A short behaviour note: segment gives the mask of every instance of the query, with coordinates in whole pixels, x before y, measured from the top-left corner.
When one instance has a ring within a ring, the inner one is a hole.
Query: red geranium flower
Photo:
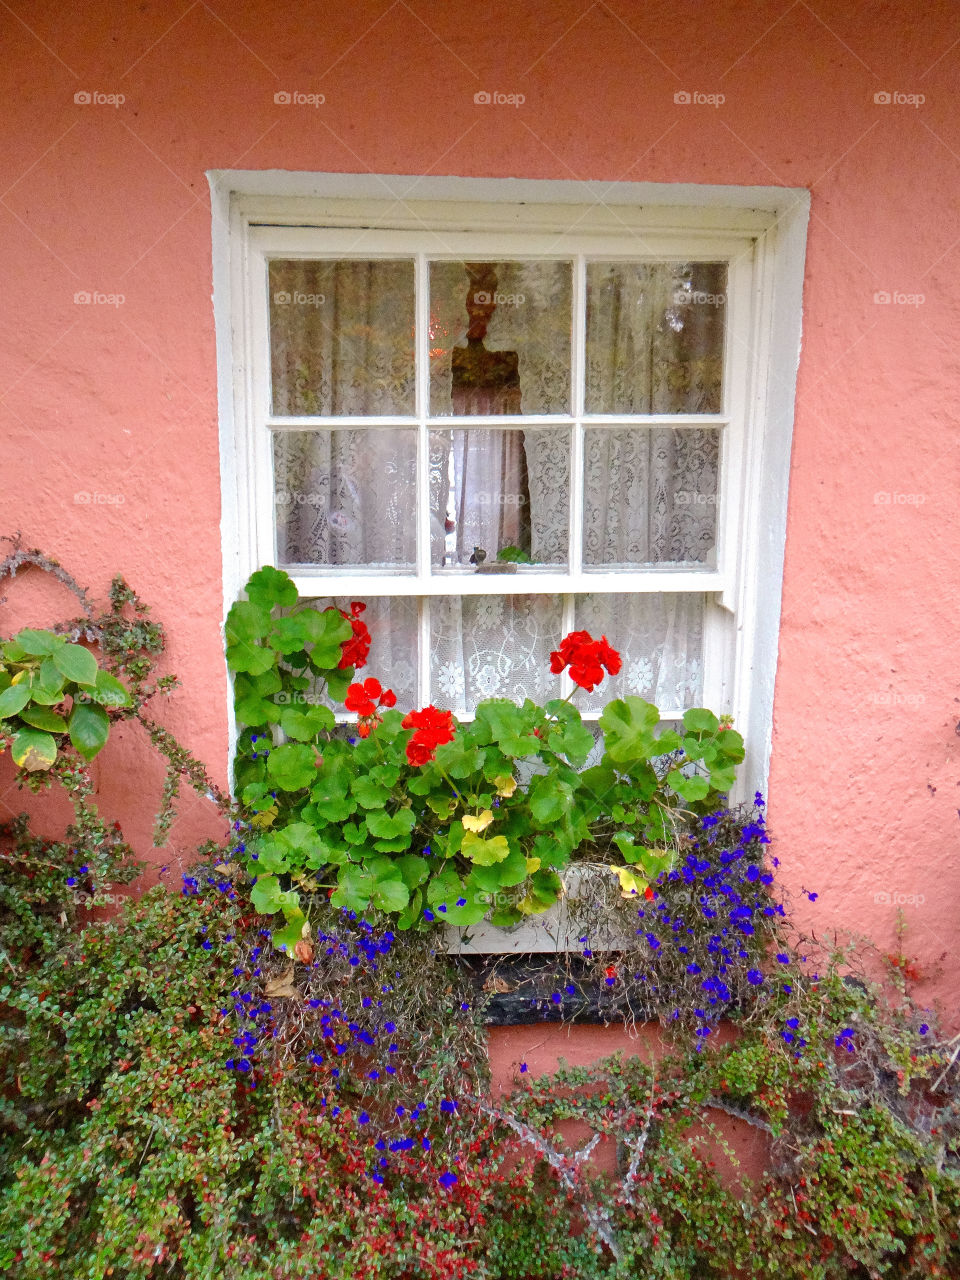
[[[418,766],[425,765],[433,759],[437,747],[454,739],[453,717],[451,711],[442,711],[431,705],[417,711],[411,711],[402,722],[403,728],[411,728],[416,730],[406,745],[406,752],[409,763]]]
[[[373,677],[369,677],[362,683],[354,683],[349,686],[344,702],[346,710],[358,713],[358,735],[363,738],[369,737],[371,729],[381,722],[378,708],[382,706],[391,707],[395,705],[396,698],[392,690],[383,690],[379,681]]]
[[[561,642],[559,650],[551,653],[551,671],[557,675],[569,666],[570,675],[575,684],[591,693],[604,677],[604,667],[612,675],[618,674],[622,665],[619,653],[609,645],[605,636],[595,641],[587,631],[577,631],[568,634]]]
[[[369,631],[359,615],[366,610],[365,602],[351,601],[350,613],[340,609],[341,616],[351,623],[353,635],[343,643],[341,659],[337,669],[346,669],[350,667],[358,669],[366,665],[371,643]]]

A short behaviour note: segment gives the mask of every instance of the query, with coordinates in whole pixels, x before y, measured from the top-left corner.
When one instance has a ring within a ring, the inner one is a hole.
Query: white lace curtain
[[[410,415],[414,412],[413,265],[405,262],[285,261],[270,265],[273,412],[288,415]],[[571,274],[568,262],[486,264],[434,263],[431,267],[431,415],[569,412]],[[724,267],[711,264],[594,264],[588,268],[587,410],[606,413],[719,412]],[[274,458],[279,555],[284,564],[412,566],[416,555],[416,431],[399,423],[395,428],[275,431]],[[584,455],[584,563],[595,568],[709,562],[714,545],[719,434],[714,428],[587,427]],[[477,546],[493,561],[504,546],[520,547],[535,563],[564,565],[568,554],[570,428],[444,428],[437,422],[430,435],[431,552],[434,565],[466,564]],[[547,656],[560,636],[559,602],[546,597],[440,599],[431,603],[433,697],[466,709],[493,693],[547,697]],[[582,600],[577,624],[605,634],[627,656],[620,690],[638,692],[666,707],[682,706],[698,696],[703,603],[700,597],[633,596],[626,592]],[[496,371],[501,385],[458,385],[454,364],[477,350],[478,319],[465,302],[476,280],[494,279],[498,303],[487,307],[479,325],[483,359]],[[399,632],[389,660],[415,672],[415,656],[401,659]]]

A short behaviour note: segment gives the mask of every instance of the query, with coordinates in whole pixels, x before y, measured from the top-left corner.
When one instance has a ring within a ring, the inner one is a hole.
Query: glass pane
[[[418,602],[415,597],[365,598],[361,591],[359,598],[367,605],[361,616],[370,633],[371,643],[366,666],[358,670],[357,679],[361,680],[374,675],[385,688],[391,688],[397,697],[397,708],[405,712],[419,705],[417,688]],[[332,604],[349,612],[351,601],[338,598],[315,601],[315,607],[322,609]],[[342,705],[329,703],[341,711]]]
[[[580,710],[599,710],[612,699],[635,694],[655,704],[665,715],[699,704],[702,696],[702,667],[704,596],[698,594],[600,593],[578,597],[575,603],[576,628],[587,630],[596,638],[603,634],[622,657],[622,671],[615,677],[609,677],[591,694],[579,690],[574,697]]]
[[[568,555],[570,436],[568,429],[509,430],[479,428],[458,430],[435,430],[430,432],[431,532],[432,563],[436,566],[467,566],[475,552],[483,551],[482,562],[489,566],[504,556],[523,563],[565,565]]]
[[[715,564],[718,471],[720,434],[719,428],[586,428],[583,460],[585,469],[583,560],[585,566],[603,566],[606,570],[664,563]]]
[[[587,413],[718,413],[722,411],[722,366],[725,319],[727,269],[724,263],[638,263],[594,262],[587,265],[586,406]]]
[[[306,431],[276,431],[273,437],[275,504],[278,560],[283,565],[374,566],[389,569],[414,567],[416,555],[416,429],[375,429]]]
[[[569,413],[570,409],[570,365],[572,306],[572,271],[570,262],[529,261],[525,262],[431,262],[430,267],[430,403],[433,416]]]
[[[412,415],[415,411],[414,326],[415,304],[413,261],[310,260],[277,260],[269,265],[269,301],[273,413],[280,415]]]
[[[431,700],[437,705],[459,711],[473,711],[480,700],[493,697],[542,701],[560,694],[560,677],[550,673],[550,653],[561,639],[562,607],[559,596],[493,596],[431,598]]]

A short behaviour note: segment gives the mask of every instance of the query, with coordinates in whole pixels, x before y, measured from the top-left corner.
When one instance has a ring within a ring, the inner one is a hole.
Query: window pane
[[[577,692],[576,703],[581,710],[599,710],[612,699],[632,695],[647,699],[667,714],[698,704],[702,696],[702,663],[704,596],[697,594],[599,594],[577,597],[575,604],[576,627],[598,637],[605,634],[612,647],[620,652],[623,666],[618,677],[608,677],[592,694]]]
[[[310,260],[280,260],[269,263],[269,300],[273,412],[279,415],[412,415],[415,411],[414,332],[415,303],[413,261]]]
[[[283,565],[372,566],[387,568],[413,568],[416,556],[416,429],[375,429],[306,431],[276,431],[273,437],[275,501],[278,559]]]
[[[585,468],[583,562],[585,566],[603,566],[606,570],[664,563],[715,564],[717,493],[720,431],[716,428],[586,428],[584,451]]]
[[[594,262],[587,265],[586,411],[590,413],[718,413],[722,411],[722,373],[727,271],[724,263],[638,263]]]
[[[570,434],[568,429],[515,430],[478,428],[459,430],[435,430],[430,433],[431,519],[432,562],[436,566],[466,566],[477,548],[485,552],[484,563],[493,564],[503,552],[522,562],[557,565],[566,564],[568,552]]]
[[[572,274],[570,262],[529,261],[525,262],[434,262],[430,264],[430,411],[435,416],[569,413],[570,409],[570,365],[572,306]]]
[[[438,705],[461,711],[473,711],[480,700],[493,697],[542,701],[560,695],[560,677],[550,673],[550,652],[556,648],[561,637],[562,609],[560,597],[530,596],[435,597],[431,599],[431,699]]]
[[[391,688],[396,695],[398,709],[406,711],[418,706],[417,673],[418,625],[418,600],[411,597],[365,598],[361,591],[358,596],[367,605],[361,616],[370,633],[371,645],[366,666],[358,670],[356,678],[361,680],[374,675],[385,688]],[[338,597],[314,602],[315,607],[322,609],[332,604],[349,611],[350,601]],[[343,705],[330,703],[340,712]]]

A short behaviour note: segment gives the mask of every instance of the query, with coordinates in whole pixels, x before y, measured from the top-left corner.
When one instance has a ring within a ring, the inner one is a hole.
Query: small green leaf
[[[283,907],[286,894],[281,890],[279,882],[276,876],[259,877],[251,889],[251,900],[256,910],[263,914],[273,914],[279,912]],[[295,899],[297,895],[291,895]]]
[[[366,775],[361,775],[353,779],[350,789],[364,809],[383,809],[390,796],[390,789],[379,785]]]
[[[95,702],[103,706],[112,707],[123,707],[131,705],[131,698],[127,689],[121,681],[111,673],[105,670],[98,670],[96,678],[95,688],[91,696]]]
[[[302,744],[288,743],[271,750],[267,765],[268,773],[280,788],[287,791],[295,791],[310,785],[316,777],[317,769],[314,749]]]
[[[22,629],[14,638],[12,643],[17,644],[23,653],[36,656],[41,655],[49,655],[66,644],[65,638],[47,630],[29,629]]]
[[[8,718],[21,712],[24,707],[31,701],[31,687],[27,680],[15,685],[11,685],[0,694],[0,719]]]
[[[704,799],[711,789],[708,780],[700,774],[686,775],[679,770],[675,769],[668,772],[665,782],[684,800],[691,803]]]
[[[282,929],[272,931],[271,940],[274,947],[292,956],[294,948],[303,936],[303,927],[306,922],[306,918],[302,910],[298,908],[287,915],[287,923]]]
[[[97,660],[89,650],[78,644],[66,644],[52,651],[53,662],[59,672],[67,679],[82,686],[96,686],[98,670]]]
[[[38,670],[31,673],[30,681],[31,695],[33,701],[46,705],[53,705],[62,700],[65,677],[57,668],[51,658],[47,657],[42,662]]]
[[[297,603],[298,597],[296,586],[285,572],[268,565],[253,573],[246,584],[245,590],[249,600],[254,604],[269,610],[275,606],[284,607],[291,607]]]
[[[656,739],[652,731],[660,719],[660,713],[654,705],[640,698],[631,696],[613,701],[607,705],[599,719],[600,727],[604,730],[606,750],[612,760],[619,764],[630,764],[648,759],[656,753]]]
[[[400,809],[395,815],[389,815],[379,810],[372,810],[367,813],[366,824],[371,834],[380,838],[389,839],[404,835],[409,835],[416,823],[416,819],[412,809],[404,807]]]
[[[245,641],[227,646],[226,655],[229,669],[236,672],[242,672],[257,676],[264,674],[273,666],[276,660],[276,655],[273,650]]]
[[[106,743],[109,733],[109,719],[105,710],[98,705],[78,702],[74,706],[69,719],[68,726],[71,742],[82,757],[87,760],[93,759]]]
[[[692,708],[684,712],[683,719],[684,726],[689,730],[715,734],[719,728],[719,721],[715,714],[707,709],[701,708]]]
[[[372,894],[372,900],[379,909],[389,912],[399,912],[409,904],[410,892],[398,870],[394,869],[396,874],[379,878],[375,882]]]
[[[418,855],[409,854],[396,859],[396,864],[405,883],[412,892],[428,878],[430,868],[427,859]]]
[[[49,733],[62,733],[67,731],[67,723],[65,719],[45,706],[32,706],[23,710],[20,717],[26,724]]]
[[[269,610],[248,600],[235,602],[230,609],[225,624],[225,637],[228,644],[257,641],[263,638],[271,628],[272,622]]]

